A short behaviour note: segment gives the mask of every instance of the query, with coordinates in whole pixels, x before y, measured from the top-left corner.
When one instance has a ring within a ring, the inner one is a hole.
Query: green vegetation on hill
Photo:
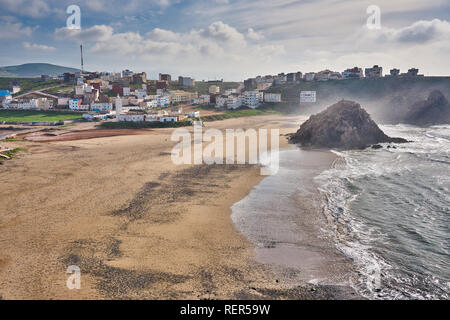
[[[257,109],[242,108],[234,110],[227,110],[220,114],[207,116],[201,116],[201,120],[206,122],[222,120],[234,118],[246,117],[255,116],[267,115],[280,113],[280,111],[275,107],[264,106]]]
[[[78,69],[44,63],[30,63],[21,65],[0,67],[0,77],[39,77],[42,75],[57,76],[64,73],[68,72],[75,73],[81,71]]]
[[[10,90],[9,86],[10,82],[14,81],[18,81],[20,83],[22,90],[14,95],[20,95],[28,92],[42,89],[48,87],[59,85],[61,82],[57,80],[41,81],[40,78],[0,78],[0,90]]]
[[[45,111],[29,110],[0,110],[0,122],[4,121],[7,122],[52,122],[78,119],[82,118],[82,115],[78,113],[64,112]]]

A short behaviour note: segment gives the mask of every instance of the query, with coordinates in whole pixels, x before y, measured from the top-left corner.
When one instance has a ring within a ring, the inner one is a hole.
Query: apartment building
[[[281,102],[281,93],[264,93],[264,101],[268,103],[277,103]]]
[[[178,80],[178,84],[181,86],[190,87],[194,87],[195,85],[195,80],[192,78],[188,77],[184,77],[180,76]]]
[[[383,68],[377,65],[375,65],[371,68],[366,68],[365,71],[365,77],[368,78],[379,78],[383,76]]]

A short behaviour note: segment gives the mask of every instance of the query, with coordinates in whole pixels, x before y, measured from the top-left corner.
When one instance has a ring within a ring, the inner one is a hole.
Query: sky
[[[315,72],[326,69],[341,72],[350,67],[370,67],[376,64],[382,66],[385,73],[395,67],[404,72],[415,66],[425,75],[450,75],[450,0],[265,0],[93,0],[0,0],[0,67],[35,62],[42,62],[80,68],[79,45],[83,42],[85,70],[118,72],[124,69],[147,72],[149,78],[156,79],[159,73],[170,73],[172,77],[189,76],[197,80],[222,79],[236,82],[251,77],[284,72]],[[67,29],[67,8],[71,5],[79,5],[81,14],[81,30]],[[373,11],[366,12],[372,4],[380,9],[380,28],[373,28]]]

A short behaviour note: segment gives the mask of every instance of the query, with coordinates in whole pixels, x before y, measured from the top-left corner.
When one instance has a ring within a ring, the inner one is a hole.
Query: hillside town
[[[274,75],[259,76],[245,80],[241,83],[235,83],[235,88],[226,88],[222,86],[223,80],[217,81],[201,81],[204,88],[206,84],[207,92],[198,93],[196,80],[190,77],[180,76],[174,82],[171,75],[160,73],[157,80],[149,80],[145,72],[137,73],[127,69],[119,73],[101,72],[89,72],[65,73],[55,78],[47,75],[42,75],[40,81],[56,81],[60,84],[46,90],[39,90],[22,93],[20,81],[11,81],[8,88],[0,88],[0,101],[3,109],[22,110],[54,110],[81,113],[84,120],[103,120],[115,118],[117,122],[176,122],[191,118],[200,118],[200,111],[183,112],[183,106],[214,106],[218,109],[231,110],[242,108],[256,109],[265,104],[275,104],[283,102],[281,93],[271,92],[271,88],[281,85],[317,81],[333,81],[355,79],[363,80],[383,77],[383,70],[381,66],[376,65],[371,68],[364,69],[357,67],[349,68],[342,72],[327,70],[305,73],[299,72]],[[400,73],[400,69],[392,69],[386,77],[423,77],[416,68],[410,68],[407,73]]]

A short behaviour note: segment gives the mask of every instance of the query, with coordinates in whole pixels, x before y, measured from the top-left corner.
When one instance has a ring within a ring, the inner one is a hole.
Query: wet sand
[[[344,296],[340,288],[305,284],[295,286],[280,282],[271,266],[255,260],[254,245],[234,227],[230,217],[230,207],[243,198],[262,180],[259,167],[250,165],[175,166],[169,157],[174,143],[170,141],[171,129],[158,129],[142,134],[45,143],[31,142],[7,143],[13,147],[24,147],[29,150],[0,166],[0,286],[0,296],[4,299],[283,299],[332,299]],[[294,132],[301,119],[281,116],[266,116],[221,121],[206,124],[215,128],[281,128],[281,134]],[[66,268],[74,264],[81,268],[81,290],[68,290]],[[287,146],[285,137],[280,137],[281,146]]]

